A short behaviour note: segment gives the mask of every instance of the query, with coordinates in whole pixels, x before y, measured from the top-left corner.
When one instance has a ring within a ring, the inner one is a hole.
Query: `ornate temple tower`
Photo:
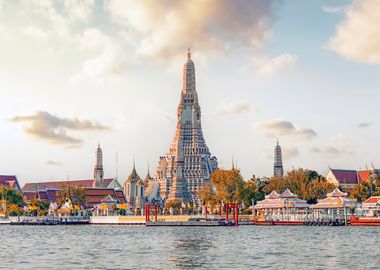
[[[100,147],[100,143],[98,143],[98,145],[96,153],[96,163],[94,169],[94,182],[93,186],[96,187],[104,187],[104,177],[103,164],[102,151]]]
[[[198,95],[196,89],[194,64],[191,58],[190,48],[187,53],[187,61],[184,65],[183,74],[183,85],[180,97],[180,102],[178,106],[177,113],[178,118],[175,135],[172,143],[165,157],[160,157],[159,164],[157,170],[157,178],[160,183],[160,197],[165,199],[172,200],[193,201],[197,199],[197,192],[202,185],[209,180],[212,172],[217,169],[217,159],[211,155],[204,139],[201,124],[201,110],[198,101]]]
[[[275,147],[274,154],[274,176],[283,176],[284,172],[283,170],[282,157],[282,151],[278,141],[277,139],[277,143]]]

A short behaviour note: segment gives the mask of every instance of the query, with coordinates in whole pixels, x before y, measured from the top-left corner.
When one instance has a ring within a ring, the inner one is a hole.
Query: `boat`
[[[353,226],[380,226],[380,217],[369,217],[361,216],[363,217],[357,216],[352,216],[350,219],[350,224]]]
[[[363,202],[361,208],[358,209],[354,215],[350,217],[350,224],[353,226],[380,226],[380,196],[373,196]]]

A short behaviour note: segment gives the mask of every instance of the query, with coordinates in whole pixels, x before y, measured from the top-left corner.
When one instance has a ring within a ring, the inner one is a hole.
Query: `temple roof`
[[[94,179],[87,179],[85,180],[63,180],[55,181],[37,182],[33,182],[27,183],[23,186],[22,191],[25,192],[35,192],[39,190],[54,189],[61,189],[63,185],[68,184],[75,185],[73,186],[93,187]],[[112,178],[108,178],[103,180],[104,181],[104,185],[107,186],[115,179]]]
[[[360,183],[368,181],[373,171],[371,170],[362,170],[357,172],[359,181]]]
[[[297,198],[297,195],[293,193],[287,188],[280,196],[282,198]]]
[[[279,195],[274,189],[270,194],[265,196],[265,198],[270,199],[276,199],[280,197],[280,193]]]
[[[18,190],[20,190],[20,187],[16,176],[14,175],[0,175],[0,185],[3,185],[7,187],[14,188]]]
[[[345,193],[341,191],[337,188],[335,188],[332,192],[327,194],[327,197],[347,197],[347,193]]]
[[[339,183],[340,184],[357,184],[358,182],[358,178],[357,171],[355,170],[347,170],[335,169],[331,169],[332,172]]]

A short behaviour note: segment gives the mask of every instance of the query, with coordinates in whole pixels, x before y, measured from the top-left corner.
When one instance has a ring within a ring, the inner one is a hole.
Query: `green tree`
[[[68,198],[74,207],[76,206],[80,208],[82,205],[83,207],[86,202],[86,195],[87,191],[85,187],[83,186],[79,186],[68,184],[64,184],[66,185],[63,185],[59,193],[58,198],[58,205],[59,207],[63,205],[66,201]]]
[[[241,175],[239,170],[229,170],[219,169],[212,173],[211,178],[211,182],[215,187],[215,193],[217,201],[222,201],[228,203],[236,202],[241,201],[243,190],[244,185],[244,181]]]
[[[289,189],[296,194],[301,198],[306,200],[310,203],[315,203],[319,199],[321,199],[325,197],[327,193],[332,191],[336,187],[330,183],[323,177],[314,171],[300,168],[289,172],[284,176],[273,176],[270,180],[263,188],[264,194],[269,194],[273,190],[282,193],[285,189]]]

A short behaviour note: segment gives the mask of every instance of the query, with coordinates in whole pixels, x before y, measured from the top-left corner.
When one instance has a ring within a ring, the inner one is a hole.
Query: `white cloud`
[[[41,29],[41,28],[31,25],[30,25],[26,27],[25,27],[23,31],[26,35],[27,35],[34,38],[43,40],[47,40],[48,37],[46,32]]]
[[[317,134],[315,131],[309,128],[304,129],[295,127],[294,124],[288,121],[280,120],[270,120],[272,121],[268,121],[256,124],[257,127],[263,130],[265,134],[269,137],[282,136],[286,136],[291,135],[296,137],[300,139],[309,140],[316,136]]]
[[[240,101],[221,101],[218,105],[217,111],[221,114],[239,114],[243,113],[252,112],[256,111],[255,107],[247,102],[238,100]]]
[[[270,59],[255,59],[256,64],[258,64],[258,67],[256,73],[256,78],[259,79],[270,76],[271,75],[279,71],[291,69],[292,68],[296,65],[297,61],[297,57],[298,56],[287,53],[285,53]]]
[[[299,156],[298,148],[296,147],[292,147],[290,148],[286,148],[282,149],[284,159],[286,160],[290,160]]]
[[[109,127],[102,125],[97,122],[75,118],[65,118],[54,115],[44,111],[39,111],[32,115],[24,116],[15,116],[10,119],[11,122],[20,123],[26,123],[24,129],[25,133],[38,140],[44,141],[51,144],[55,144],[64,145],[68,147],[80,147],[84,141],[67,133],[71,131],[96,131],[109,130]]]
[[[322,9],[325,13],[330,13],[334,14],[345,13],[347,10],[347,6],[323,6]]]
[[[347,8],[346,17],[337,27],[336,34],[329,41],[328,48],[348,59],[360,62],[376,64],[380,62],[380,29],[379,25],[380,19],[380,1],[376,0],[354,0],[352,4]]]
[[[252,1],[238,0],[232,1],[224,0],[159,1],[149,0],[132,1],[128,0],[109,0],[104,3],[104,8],[110,15],[114,22],[133,31],[136,35],[135,46],[138,53],[148,56],[165,59],[174,57],[182,54],[186,48],[190,47],[199,52],[203,51],[203,53],[227,50],[233,45],[254,48],[260,48],[268,35],[272,20],[272,1],[250,0]]]
[[[81,71],[72,77],[71,82],[75,82],[79,80],[87,78],[94,79],[102,79],[121,75],[125,73],[126,66],[129,61],[126,55],[123,51],[123,47],[118,41],[102,32],[100,29],[94,28],[90,29],[86,29],[80,39],[80,49],[94,55],[85,60],[82,65]]]
[[[70,17],[75,20],[76,19],[83,21],[87,20],[89,18],[93,11],[94,5],[94,0],[65,0],[64,3],[66,10]]]

